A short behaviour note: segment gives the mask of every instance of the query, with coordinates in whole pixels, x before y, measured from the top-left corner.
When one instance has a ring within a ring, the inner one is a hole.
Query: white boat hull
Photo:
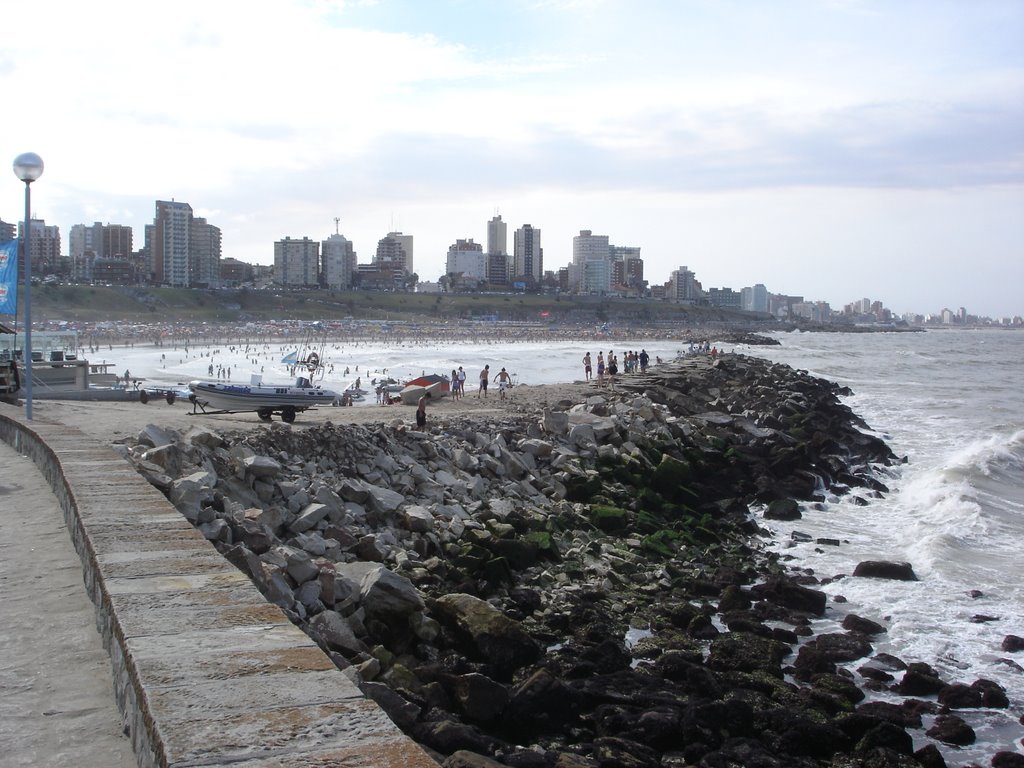
[[[427,391],[427,387],[416,385],[411,385],[403,388],[399,394],[403,403],[409,405],[417,405],[419,400]]]
[[[296,412],[305,410],[312,407],[331,405],[340,397],[335,391],[311,386],[279,385],[251,385],[193,381],[188,385],[194,399],[206,406],[228,411],[237,410],[255,411],[268,410],[272,412],[290,409]]]

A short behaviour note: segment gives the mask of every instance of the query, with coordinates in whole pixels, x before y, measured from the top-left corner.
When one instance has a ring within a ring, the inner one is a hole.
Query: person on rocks
[[[480,371],[479,382],[478,398],[487,396],[487,391],[490,374],[489,373],[489,363]]]
[[[650,358],[648,354],[643,348],[638,356],[640,371],[642,373],[646,373],[649,363]]]
[[[590,352],[589,351],[585,353],[582,363],[583,362],[585,374],[585,380],[589,382],[592,378],[592,361]]]
[[[603,352],[599,351],[597,358],[597,381],[598,385],[603,385],[604,381],[605,367],[605,362]]]
[[[427,392],[419,398],[416,414],[416,429],[419,431],[425,431],[426,427],[426,407],[427,403],[431,398],[431,392]]]
[[[617,359],[612,350],[609,350],[607,371],[609,380],[609,385],[614,387],[615,380],[615,376],[618,372],[618,366]]]
[[[503,366],[501,370],[495,377],[495,380],[497,380],[499,384],[500,399],[506,399],[506,390],[511,387],[511,377]]]

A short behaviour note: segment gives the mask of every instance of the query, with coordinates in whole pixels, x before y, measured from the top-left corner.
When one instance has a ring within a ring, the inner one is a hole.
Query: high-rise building
[[[487,254],[500,254],[507,255],[507,225],[502,219],[501,215],[496,215],[488,222],[487,229]]]
[[[594,235],[591,230],[581,230],[579,235],[573,237],[573,265],[578,269],[571,272],[571,276],[578,276],[579,282],[575,289],[586,294],[602,294],[610,291],[612,271],[610,258],[611,250],[608,235]]]
[[[190,204],[173,201],[157,201],[151,241],[148,245],[150,256],[153,281],[157,284],[179,287],[189,287],[190,273],[189,265],[190,239],[190,227],[193,214]]]
[[[635,247],[610,245],[609,249],[612,268],[611,285],[616,290],[627,289],[631,291],[641,291],[645,288],[643,262],[640,256],[640,247]]]
[[[146,226],[144,251],[148,257],[152,281],[157,284],[178,287],[214,287],[220,284],[220,262],[222,247],[221,230],[202,218],[194,217],[192,207],[186,203],[156,200],[154,223]],[[111,234],[112,239],[107,245],[112,248],[124,249],[123,234]],[[97,237],[93,235],[93,248],[98,247]]]
[[[221,232],[220,228],[208,223],[205,218],[197,217],[192,220],[190,227],[190,251],[189,255],[190,283],[191,287],[200,287],[211,288],[220,286]]]
[[[769,295],[766,287],[762,284],[755,284],[754,286],[743,288],[741,292],[741,307],[743,310],[762,313],[767,313],[769,310]]]
[[[500,215],[495,215],[487,224],[486,278],[487,282],[493,285],[504,285],[508,283],[513,266],[509,257],[507,247],[507,225]]]
[[[528,284],[539,284],[543,275],[543,251],[541,245],[541,230],[533,228],[530,224],[525,224],[514,232],[514,247],[512,271],[511,279],[516,282],[524,282]]]
[[[388,265],[398,265],[408,274],[414,273],[413,246],[413,235],[405,235],[400,232],[391,232],[379,241],[374,259],[374,264],[384,267]]]
[[[324,284],[331,289],[340,290],[347,290],[353,287],[353,277],[356,273],[357,267],[357,257],[353,243],[341,234],[337,232],[321,242],[321,256],[323,279]]]
[[[695,273],[691,271],[685,266],[681,266],[680,268],[672,272],[666,292],[668,300],[684,303],[696,303],[701,298],[702,292],[700,284],[695,277]]]
[[[31,230],[30,254],[33,274],[42,277],[48,274],[59,272],[61,263],[61,239],[59,229],[56,225],[47,226],[44,219],[32,219],[30,224]],[[24,237],[24,222],[18,222],[18,238]],[[19,272],[23,272],[23,264],[19,261]]]
[[[287,237],[274,243],[274,282],[282,286],[313,287],[318,286],[319,274],[319,243],[305,236],[300,240]]]
[[[121,262],[133,262],[133,231],[131,226],[96,222],[91,225],[77,224],[72,226],[69,235],[69,252],[72,274],[76,279],[89,280],[94,279],[93,266],[97,259],[106,259]],[[119,265],[115,265],[121,275],[127,272]],[[112,268],[108,265],[106,272],[110,272]],[[131,271],[134,276],[134,266]]]
[[[451,245],[448,250],[446,262],[446,275],[461,274],[467,278],[474,278],[480,280],[487,280],[488,255],[483,252],[483,245],[475,243],[472,238],[469,239],[458,239],[455,244]]]
[[[6,242],[16,238],[17,228],[15,224],[7,223],[0,219],[0,242]]]

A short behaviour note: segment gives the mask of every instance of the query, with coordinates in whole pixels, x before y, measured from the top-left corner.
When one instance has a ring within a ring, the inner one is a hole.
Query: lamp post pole
[[[33,376],[32,369],[31,324],[31,281],[32,265],[30,245],[31,235],[31,201],[30,184],[41,176],[44,166],[42,159],[36,153],[22,153],[14,159],[13,168],[15,175],[25,183],[25,210],[23,248],[24,270],[24,326],[25,340],[24,347],[26,408],[25,413],[27,421],[32,419]]]

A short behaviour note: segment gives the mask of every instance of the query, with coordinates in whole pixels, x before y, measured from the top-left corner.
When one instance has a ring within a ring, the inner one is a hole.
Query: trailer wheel
[[[176,393],[173,391],[168,391],[165,396],[166,401],[168,405],[173,405],[176,400]]]
[[[287,406],[281,410],[281,417],[283,422],[290,424],[294,422],[296,417],[296,411],[294,407],[290,406]]]
[[[140,391],[139,397],[139,401],[143,404],[148,404],[149,400],[149,393],[144,389]]]
[[[259,419],[263,421],[268,422],[272,420],[272,410],[269,408],[260,408],[257,412]]]

